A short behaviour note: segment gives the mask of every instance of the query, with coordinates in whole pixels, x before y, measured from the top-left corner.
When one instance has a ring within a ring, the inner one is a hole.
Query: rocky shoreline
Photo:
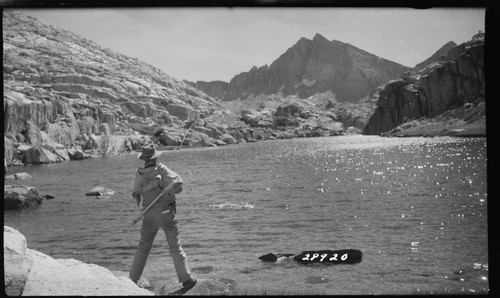
[[[75,259],[54,259],[40,252],[27,247],[26,239],[19,231],[4,225],[4,251],[5,291],[8,296],[54,296],[77,295],[89,296],[124,295],[153,296],[152,292],[139,287],[127,277],[117,277],[109,269],[93,264],[87,264]]]
[[[157,288],[150,287],[148,280],[141,279],[138,285],[128,278],[128,272],[122,271],[112,271],[99,265],[87,263],[74,259],[55,259],[38,251],[28,248],[26,238],[20,231],[8,226],[4,226],[4,270],[5,292],[8,296],[152,296],[179,295],[183,294],[180,284],[166,284]],[[215,278],[217,279],[201,279],[193,289],[189,290],[188,295],[221,295],[228,294],[236,288],[233,280]]]
[[[473,103],[467,104],[461,107],[447,111],[436,117],[428,118],[424,117],[406,122],[389,131],[382,133],[381,136],[392,137],[437,137],[442,136],[465,137],[487,137],[486,124],[486,113],[485,108],[486,102],[483,100]]]

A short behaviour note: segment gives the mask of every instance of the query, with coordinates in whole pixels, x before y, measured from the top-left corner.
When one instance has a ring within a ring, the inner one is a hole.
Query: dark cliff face
[[[357,48],[349,44],[334,40],[330,41],[317,33],[312,40],[302,38],[269,66],[254,67],[249,71],[238,74],[228,84],[223,100],[247,99],[260,94],[280,94],[284,96],[297,94],[301,98],[307,98],[315,94],[331,91],[339,101],[345,101],[356,102],[361,98],[369,94],[375,87],[392,79],[399,78],[401,74],[411,69],[379,57]]]
[[[364,134],[379,134],[388,131],[409,120],[424,117],[432,117],[449,110],[463,106],[468,103],[484,101],[485,95],[484,48],[484,35],[478,34],[470,41],[454,47],[450,49],[446,57],[424,67],[418,74],[408,78],[389,82],[380,93],[377,108],[363,131]]]

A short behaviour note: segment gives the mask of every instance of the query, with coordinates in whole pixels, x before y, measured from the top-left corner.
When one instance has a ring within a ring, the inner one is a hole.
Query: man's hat
[[[145,160],[147,160],[155,158],[162,154],[162,152],[160,151],[156,151],[154,144],[149,144],[142,147],[141,148],[141,152],[138,156],[139,159],[147,161]]]

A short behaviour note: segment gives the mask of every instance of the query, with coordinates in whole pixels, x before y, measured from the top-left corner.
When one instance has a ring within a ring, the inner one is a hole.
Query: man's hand
[[[137,205],[137,207],[139,207],[141,199],[141,195],[139,194],[137,194],[133,193],[132,195],[136,201]]]

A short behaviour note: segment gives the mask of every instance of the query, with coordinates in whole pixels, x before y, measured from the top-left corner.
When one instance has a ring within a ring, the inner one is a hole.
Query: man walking
[[[182,191],[182,180],[180,176],[161,163],[157,163],[157,157],[162,153],[156,150],[155,145],[151,144],[141,148],[141,153],[138,158],[145,161],[144,167],[138,168],[136,172],[134,189],[132,195],[139,206],[142,198],[143,200],[142,205],[147,206],[168,186],[172,183],[175,184],[145,213],[141,230],[141,237],[129,275],[130,279],[137,283],[142,274],[154,240],[160,226],[165,233],[168,244],[173,260],[179,282],[183,284],[183,290],[186,291],[192,288],[196,284],[197,280],[191,276],[187,259],[180,242],[178,222],[176,218],[175,195]]]

